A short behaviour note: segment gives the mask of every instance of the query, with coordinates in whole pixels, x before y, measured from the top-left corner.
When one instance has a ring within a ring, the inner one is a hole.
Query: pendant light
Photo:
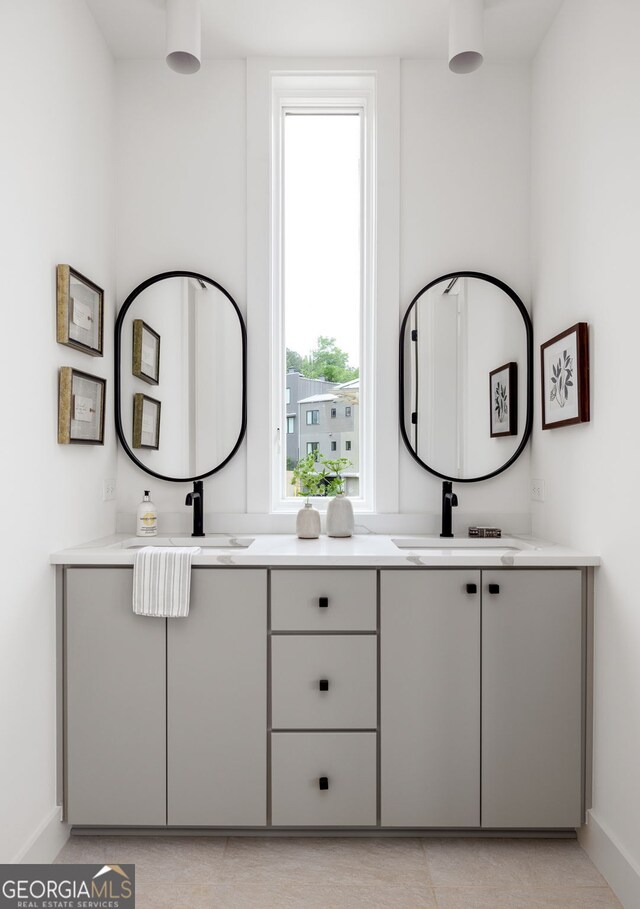
[[[474,71],[480,67],[483,61],[484,30],[483,15],[483,0],[450,0],[449,39],[449,67],[452,72],[460,74],[466,74]]]
[[[166,39],[166,62],[171,69],[180,74],[191,74],[196,72],[200,69],[201,61],[201,17],[200,0],[167,0]]]

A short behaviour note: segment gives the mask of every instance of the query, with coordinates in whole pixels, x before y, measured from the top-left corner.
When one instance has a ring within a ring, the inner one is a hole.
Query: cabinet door
[[[381,575],[381,821],[383,826],[455,827],[478,827],[480,822],[480,572],[472,570],[382,570]]]
[[[580,570],[483,571],[482,754],[482,826],[490,828],[577,827],[582,821],[582,627],[581,580]]]
[[[65,573],[67,818],[70,823],[81,825],[166,825],[166,727],[165,674],[166,620],[134,615],[132,611],[132,569],[71,568]]]
[[[193,569],[190,612],[187,619],[169,620],[167,653],[168,683],[168,824],[188,826],[260,826],[266,824],[267,672],[267,573],[259,569]]]

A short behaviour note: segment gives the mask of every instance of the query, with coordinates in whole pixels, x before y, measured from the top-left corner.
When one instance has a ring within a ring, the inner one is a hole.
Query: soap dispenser
[[[157,535],[157,509],[150,499],[150,491],[145,490],[142,502],[139,504],[137,512],[137,527],[136,531],[137,535],[146,537]]]

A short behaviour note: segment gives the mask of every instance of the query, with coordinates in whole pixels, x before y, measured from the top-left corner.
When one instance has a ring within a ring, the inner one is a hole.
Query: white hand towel
[[[191,569],[192,556],[200,551],[200,547],[189,547],[181,548],[148,546],[140,549],[135,555],[133,582],[133,612],[139,615],[163,617],[186,617],[189,612]]]

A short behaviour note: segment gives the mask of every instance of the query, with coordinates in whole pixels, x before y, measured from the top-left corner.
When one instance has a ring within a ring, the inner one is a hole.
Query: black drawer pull
[[[469,594],[476,594],[477,592],[477,585],[473,583],[470,583],[466,585],[466,592]]]
[[[319,778],[319,789],[323,791],[328,790],[329,788],[329,783],[328,778],[323,776]]]
[[[327,608],[328,606],[328,597],[324,596],[320,596],[322,597],[319,597],[318,604],[319,608]]]
[[[329,681],[326,679],[320,679],[319,682],[319,690],[322,691],[328,691],[329,689]]]
[[[493,595],[501,593],[500,592],[500,587],[498,584],[492,583],[488,585],[489,593]]]

